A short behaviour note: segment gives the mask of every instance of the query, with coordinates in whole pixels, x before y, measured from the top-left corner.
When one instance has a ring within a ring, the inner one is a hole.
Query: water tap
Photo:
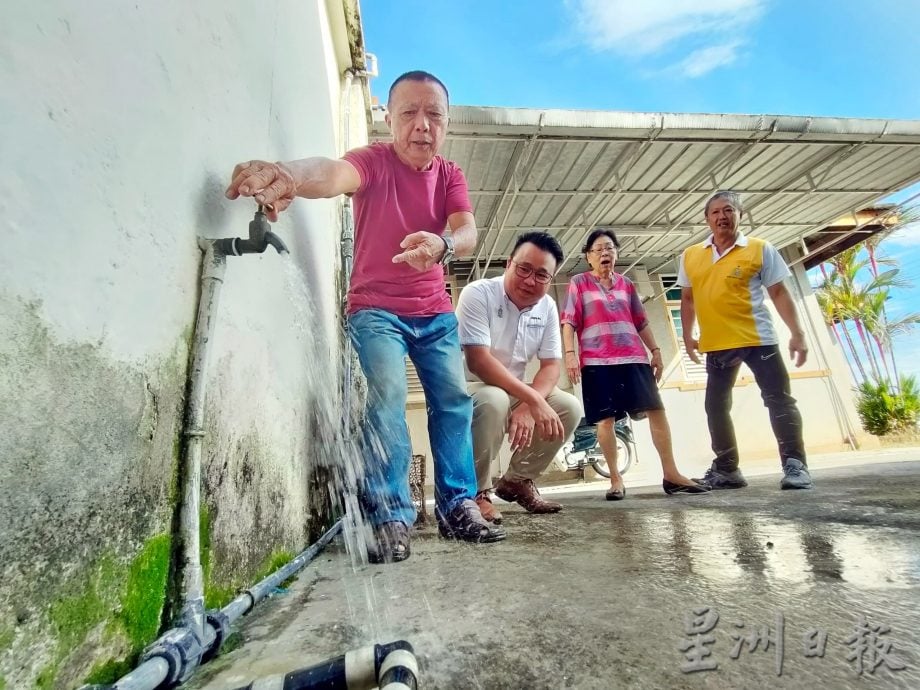
[[[270,224],[263,211],[263,206],[259,205],[253,219],[249,224],[249,239],[235,238],[228,238],[215,241],[215,250],[229,256],[238,256],[249,253],[263,253],[269,245],[275,248],[280,255],[289,253],[285,244],[270,228]]]

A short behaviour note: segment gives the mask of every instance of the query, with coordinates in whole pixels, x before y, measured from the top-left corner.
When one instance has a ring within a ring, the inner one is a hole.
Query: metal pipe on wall
[[[213,334],[226,265],[225,255],[215,250],[215,242],[200,240],[199,245],[204,253],[201,277],[201,293],[192,348],[192,364],[189,377],[187,410],[183,434],[185,438],[185,451],[183,461],[183,496],[180,514],[182,549],[182,602],[181,619],[201,640],[204,632],[204,592],[203,571],[200,560],[200,512],[201,452],[204,433],[204,418],[206,393],[205,378],[213,341]]]

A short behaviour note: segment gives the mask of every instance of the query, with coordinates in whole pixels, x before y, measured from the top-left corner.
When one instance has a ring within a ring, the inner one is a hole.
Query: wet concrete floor
[[[604,502],[602,486],[557,497],[566,507],[559,515],[534,516],[499,501],[510,538],[497,545],[471,546],[441,541],[432,525],[414,534],[411,559],[395,566],[355,566],[339,543],[327,549],[286,592],[261,605],[241,626],[244,645],[203,667],[193,686],[213,690],[240,687],[256,678],[310,665],[368,643],[407,639],[416,646],[424,688],[920,688],[920,462],[900,462],[815,471],[816,491],[779,491],[777,476],[751,478],[749,488],[696,497],[666,497],[658,487],[631,488],[623,503]]]

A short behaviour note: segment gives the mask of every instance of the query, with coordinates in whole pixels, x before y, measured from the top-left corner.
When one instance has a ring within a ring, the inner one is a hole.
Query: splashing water
[[[306,476],[323,478],[322,483],[312,483],[311,492],[328,490],[334,516],[343,516],[343,540],[348,558],[341,561],[345,570],[342,574],[344,600],[347,608],[349,626],[360,639],[351,639],[350,645],[374,643],[393,636],[400,619],[400,603],[394,593],[398,588],[400,577],[398,570],[390,567],[368,569],[368,545],[373,538],[372,525],[361,504],[359,490],[368,471],[385,472],[383,467],[367,467],[362,450],[362,444],[382,445],[380,436],[388,430],[367,430],[358,411],[363,409],[361,391],[366,390],[362,373],[350,345],[341,346],[347,338],[340,322],[333,337],[318,326],[317,309],[307,277],[289,254],[283,258],[285,285],[296,330],[303,336],[313,427]],[[347,390],[346,367],[352,366],[352,390]],[[427,604],[432,623],[436,623],[435,612]]]
[[[330,339],[317,324],[317,309],[303,272],[288,254],[283,257],[285,283],[296,329],[303,334],[306,347],[304,354],[312,408],[314,449],[308,457],[309,465],[306,469],[308,476],[324,476],[326,489],[331,500],[333,512],[341,514],[344,519],[343,538],[354,570],[367,564],[367,541],[371,533],[358,499],[358,488],[363,478],[364,469],[359,447],[350,430],[343,428],[343,408],[351,402],[345,397],[351,394],[343,390],[339,374],[344,365],[331,358],[336,349]],[[335,340],[342,342],[342,332],[340,327]]]

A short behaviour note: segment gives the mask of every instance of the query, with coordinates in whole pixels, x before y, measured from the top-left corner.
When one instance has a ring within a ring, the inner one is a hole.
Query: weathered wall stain
[[[199,239],[244,234],[254,211],[250,202],[230,202],[222,192],[235,162],[258,156],[274,160],[316,155],[338,156],[340,50],[348,39],[329,22],[337,3],[280,1],[273,12],[254,14],[239,1],[194,4],[128,3],[97,11],[64,2],[26,4],[0,24],[0,79],[11,86],[1,94],[4,160],[11,173],[0,177],[0,227],[6,243],[0,265],[0,688],[74,687],[86,680],[113,680],[169,618],[177,580],[169,554],[180,541],[174,529],[180,487],[181,427],[189,345],[199,286]],[[335,284],[339,201],[297,202],[274,227],[292,249],[286,263],[273,252],[228,263],[209,377],[203,503],[208,509],[208,600],[213,604],[304,547],[317,522],[310,501],[310,401],[314,395],[325,405],[335,405],[338,351]],[[298,265],[310,304],[301,318],[284,269]],[[339,421],[342,414],[324,410],[321,418]]]
[[[14,684],[39,668],[50,683],[60,666],[79,677],[92,654],[76,654],[85,644],[95,648],[98,655],[125,656],[159,623],[159,611],[165,591],[165,574],[150,604],[156,609],[140,623],[131,607],[137,605],[137,596],[128,597],[131,606],[122,602],[132,559],[139,557],[151,536],[167,532],[172,510],[170,502],[171,477],[175,469],[174,445],[179,429],[187,344],[180,341],[172,358],[148,364],[146,370],[111,360],[99,345],[58,343],[41,320],[39,303],[27,303],[0,293],[0,320],[7,325],[6,338],[0,340],[0,413],[5,429],[0,442],[0,573],[0,612],[7,642],[0,652],[0,672]],[[103,634],[97,628],[109,625],[121,614],[124,634]],[[160,557],[160,568],[169,564]]]

